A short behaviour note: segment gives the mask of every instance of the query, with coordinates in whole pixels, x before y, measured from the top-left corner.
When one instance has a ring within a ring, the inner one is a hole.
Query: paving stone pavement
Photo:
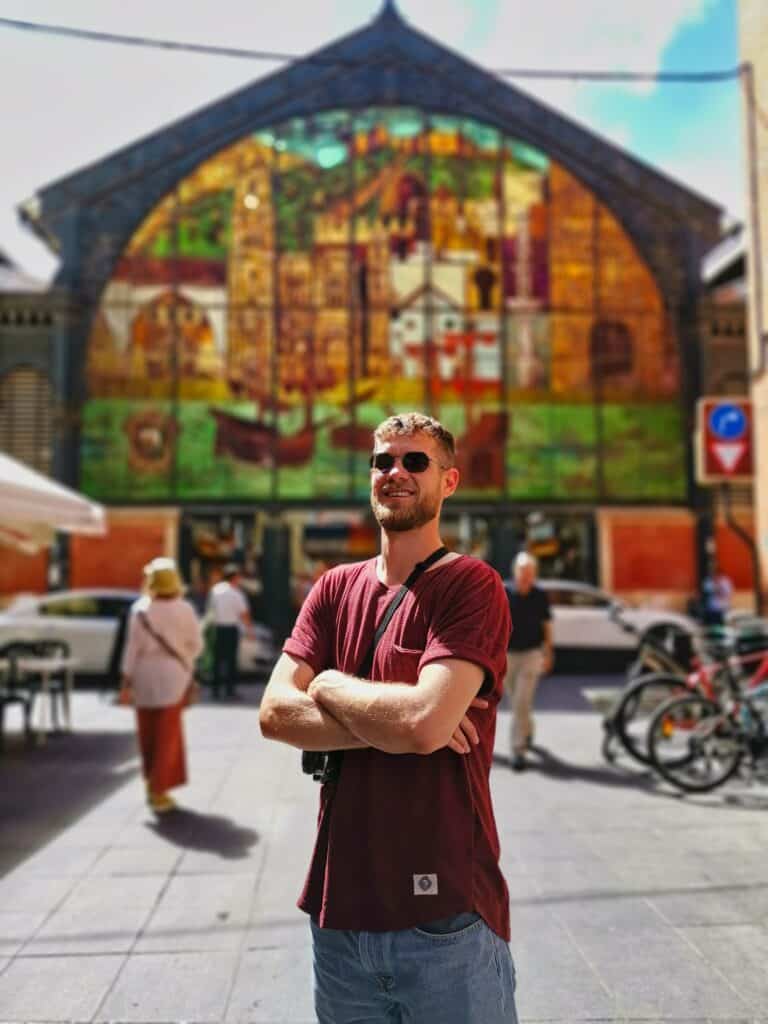
[[[294,907],[313,841],[317,789],[300,774],[298,752],[261,740],[257,719],[258,686],[239,704],[201,704],[186,715],[192,784],[178,793],[184,810],[157,822],[144,806],[130,713],[87,691],[75,695],[75,734],[50,738],[46,746],[26,751],[13,735],[0,761],[0,1024],[42,1022],[186,1022],[240,1024],[310,1024],[314,1019],[311,1002],[311,952],[306,918]],[[511,903],[520,1024],[705,1024],[768,1024],[768,791],[736,785],[709,797],[681,798],[628,766],[610,768],[599,759],[600,723],[578,695],[584,680],[558,675],[541,685],[536,750],[529,772],[513,774],[507,765],[509,712],[500,711],[493,787]]]

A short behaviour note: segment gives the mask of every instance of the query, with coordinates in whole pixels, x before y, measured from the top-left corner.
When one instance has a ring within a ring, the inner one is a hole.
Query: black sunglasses
[[[390,471],[394,466],[397,458],[399,458],[403,467],[407,472],[418,474],[426,471],[430,462],[435,461],[425,453],[420,451],[409,451],[398,457],[391,454],[386,452],[378,452],[371,455],[369,462],[371,468],[384,472]]]

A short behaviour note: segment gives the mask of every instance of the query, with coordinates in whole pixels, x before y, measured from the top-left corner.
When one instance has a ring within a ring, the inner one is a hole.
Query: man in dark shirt
[[[536,585],[537,563],[534,556],[522,551],[511,564],[515,583],[506,587],[512,622],[512,630],[509,643],[505,684],[512,700],[513,716],[511,732],[512,768],[518,772],[526,768],[525,750],[533,736],[532,708],[539,678],[551,670],[553,663],[552,623],[548,597],[545,591]]]
[[[455,492],[459,480],[452,435],[433,418],[413,413],[390,417],[375,430],[371,468],[371,506],[381,529],[381,555],[365,562],[338,566],[321,576],[306,599],[262,700],[259,718],[264,736],[310,751],[343,751],[338,772],[321,788],[317,840],[299,906],[310,915],[314,952],[315,1004],[318,1023],[416,1021],[420,1024],[516,1024],[514,971],[509,950],[509,895],[499,867],[499,845],[489,787],[496,709],[502,690],[510,618],[501,578],[487,564],[469,556],[447,552],[440,541],[439,517],[443,501]],[[365,657],[381,617],[417,565],[430,562],[407,589],[369,663]]]

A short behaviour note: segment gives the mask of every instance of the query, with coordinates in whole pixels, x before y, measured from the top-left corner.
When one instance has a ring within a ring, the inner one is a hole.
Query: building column
[[[747,202],[747,261],[749,314],[748,319],[755,453],[755,481],[754,492],[756,536],[760,555],[764,596],[768,578],[768,270],[766,264],[768,257],[768,124],[759,112],[768,109],[768,8],[763,0],[740,0],[738,5],[741,58],[745,69],[741,79],[744,116],[744,140]]]
[[[272,628],[279,644],[288,634],[292,626],[293,614],[291,588],[291,528],[278,518],[264,524],[262,555],[262,575],[266,624]]]

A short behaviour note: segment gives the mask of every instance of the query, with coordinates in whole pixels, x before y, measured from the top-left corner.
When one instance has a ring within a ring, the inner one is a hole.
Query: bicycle
[[[741,632],[722,627],[706,630],[691,640],[690,665],[687,672],[682,664],[676,672],[654,672],[631,680],[604,719],[603,756],[610,762],[616,761],[611,742],[616,739],[630,756],[644,765],[652,765],[647,739],[649,723],[659,706],[675,698],[694,692],[713,700],[728,687],[730,676],[734,671],[749,686],[758,686],[768,675],[768,636],[765,631],[765,624],[758,620],[752,620],[748,628]],[[760,663],[753,673],[747,673],[747,662],[760,657]]]
[[[699,793],[708,792],[724,784],[738,772],[747,757],[753,777],[764,773],[768,780],[768,731],[765,714],[768,710],[768,682],[764,682],[745,693],[735,681],[727,697],[719,702],[696,692],[667,701],[657,709],[650,723],[648,737],[649,753],[655,768],[662,777],[684,792]]]
[[[638,636],[638,648],[635,658],[627,670],[628,681],[653,673],[678,676],[686,676],[691,670],[695,662],[694,635],[675,622],[659,623],[641,631],[621,616],[619,609],[613,616],[615,622],[625,631]]]

